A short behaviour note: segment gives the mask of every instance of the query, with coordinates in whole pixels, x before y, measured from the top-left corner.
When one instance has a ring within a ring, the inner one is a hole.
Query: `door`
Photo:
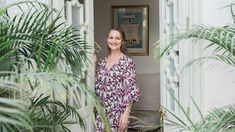
[[[161,105],[168,110],[169,110],[176,114],[178,113],[178,108],[172,96],[172,95],[176,97],[176,99],[178,99],[179,93],[179,78],[177,73],[179,62],[179,49],[177,46],[165,57],[161,59]],[[164,48],[169,41],[173,39],[174,36],[178,29],[177,28],[177,23],[175,17],[177,13],[175,9],[176,3],[170,0],[161,0],[160,5],[160,33],[161,47],[163,47]],[[165,117],[166,115],[171,121],[174,118],[169,115],[164,109],[161,113],[161,121],[166,122]],[[164,126],[163,131],[173,131],[168,127]]]
[[[192,119],[196,118],[197,113],[196,108],[193,104],[191,97],[197,102],[200,108],[201,102],[201,90],[200,86],[201,82],[200,71],[200,67],[197,68],[193,67],[189,67],[187,71],[182,73],[181,70],[185,65],[188,62],[192,59],[200,56],[201,52],[201,48],[191,44],[192,43],[189,39],[188,41],[179,42],[179,44],[172,49],[165,57],[161,58],[161,105],[169,111],[178,116],[181,120],[186,120],[185,117],[176,101],[177,99],[180,103],[187,112]],[[174,37],[180,33],[185,32],[191,29],[193,24],[200,22],[200,14],[194,13],[200,11],[200,0],[160,0],[160,31],[161,49],[164,49],[170,41],[174,39]],[[165,116],[170,120],[175,121],[177,120],[168,112],[162,111],[161,118],[163,122],[166,122]],[[163,131],[170,132],[179,131],[174,128],[164,126]]]

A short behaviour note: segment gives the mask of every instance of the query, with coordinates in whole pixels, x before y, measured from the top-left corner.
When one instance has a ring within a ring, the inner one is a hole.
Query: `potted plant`
[[[78,29],[68,25],[61,17],[60,13],[54,9],[50,8],[46,5],[35,1],[23,1],[6,6],[0,10],[0,82],[0,100],[1,106],[0,115],[0,131],[6,131],[10,132],[21,131],[70,131],[67,124],[80,124],[84,129],[85,127],[84,121],[75,107],[67,103],[67,96],[71,97],[79,101],[79,93],[85,93],[94,106],[101,115],[104,122],[108,122],[104,114],[102,106],[95,94],[85,83],[82,75],[85,68],[89,63],[87,50],[91,47],[84,41],[83,37],[79,34]],[[11,9],[18,10],[17,14],[10,14]],[[106,125],[107,131],[111,131],[108,125]],[[69,67],[70,71],[66,71],[67,67]],[[68,91],[72,91],[72,92],[68,95]]]

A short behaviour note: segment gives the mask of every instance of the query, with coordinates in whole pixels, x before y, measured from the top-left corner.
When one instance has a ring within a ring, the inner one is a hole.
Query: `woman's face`
[[[111,51],[115,51],[119,50],[120,52],[121,48],[120,50],[122,43],[122,38],[121,34],[117,31],[115,30],[111,30],[108,35],[107,40],[108,47],[109,47]]]

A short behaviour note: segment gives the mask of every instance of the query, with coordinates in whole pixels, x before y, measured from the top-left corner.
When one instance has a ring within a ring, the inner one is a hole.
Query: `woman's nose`
[[[111,42],[116,42],[116,40],[114,39],[112,39]]]

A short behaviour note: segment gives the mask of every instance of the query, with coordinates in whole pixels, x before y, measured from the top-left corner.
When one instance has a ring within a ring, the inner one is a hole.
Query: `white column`
[[[94,1],[92,0],[85,0],[85,18],[86,36],[86,40],[89,45],[89,46],[93,47],[87,52],[94,53],[94,12]],[[88,66],[87,73],[88,73],[87,78],[87,83],[90,88],[94,89],[95,68],[95,63],[93,59],[93,55],[92,53],[89,57],[89,61],[90,59],[92,63]],[[93,128],[93,123],[92,114],[89,118],[88,125],[88,131],[92,132],[94,127]],[[88,103],[89,101],[90,105],[92,105],[90,101],[88,99]],[[90,111],[91,113],[93,109],[90,109]]]
[[[94,25],[93,4],[93,0],[85,0],[83,4],[79,3],[79,1],[77,0],[74,0],[70,1],[66,1],[66,18],[69,23],[79,29],[80,33],[84,38],[86,42],[91,48],[86,52],[93,53],[94,51]],[[79,95],[81,107],[78,110],[82,117],[84,117],[84,121],[86,122],[87,127],[86,131],[89,132],[95,131],[93,129],[93,120],[92,115],[93,107],[91,102],[87,96],[83,94]],[[94,62],[83,69],[88,74],[84,74],[86,77],[86,82],[89,87],[93,89],[94,87]],[[82,130],[79,125],[72,125],[69,129],[73,132],[78,131],[82,131]],[[93,54],[89,54],[89,58],[87,58],[91,61],[93,61]],[[76,101],[71,100],[70,104],[76,104]],[[88,102],[87,104],[84,102]]]

